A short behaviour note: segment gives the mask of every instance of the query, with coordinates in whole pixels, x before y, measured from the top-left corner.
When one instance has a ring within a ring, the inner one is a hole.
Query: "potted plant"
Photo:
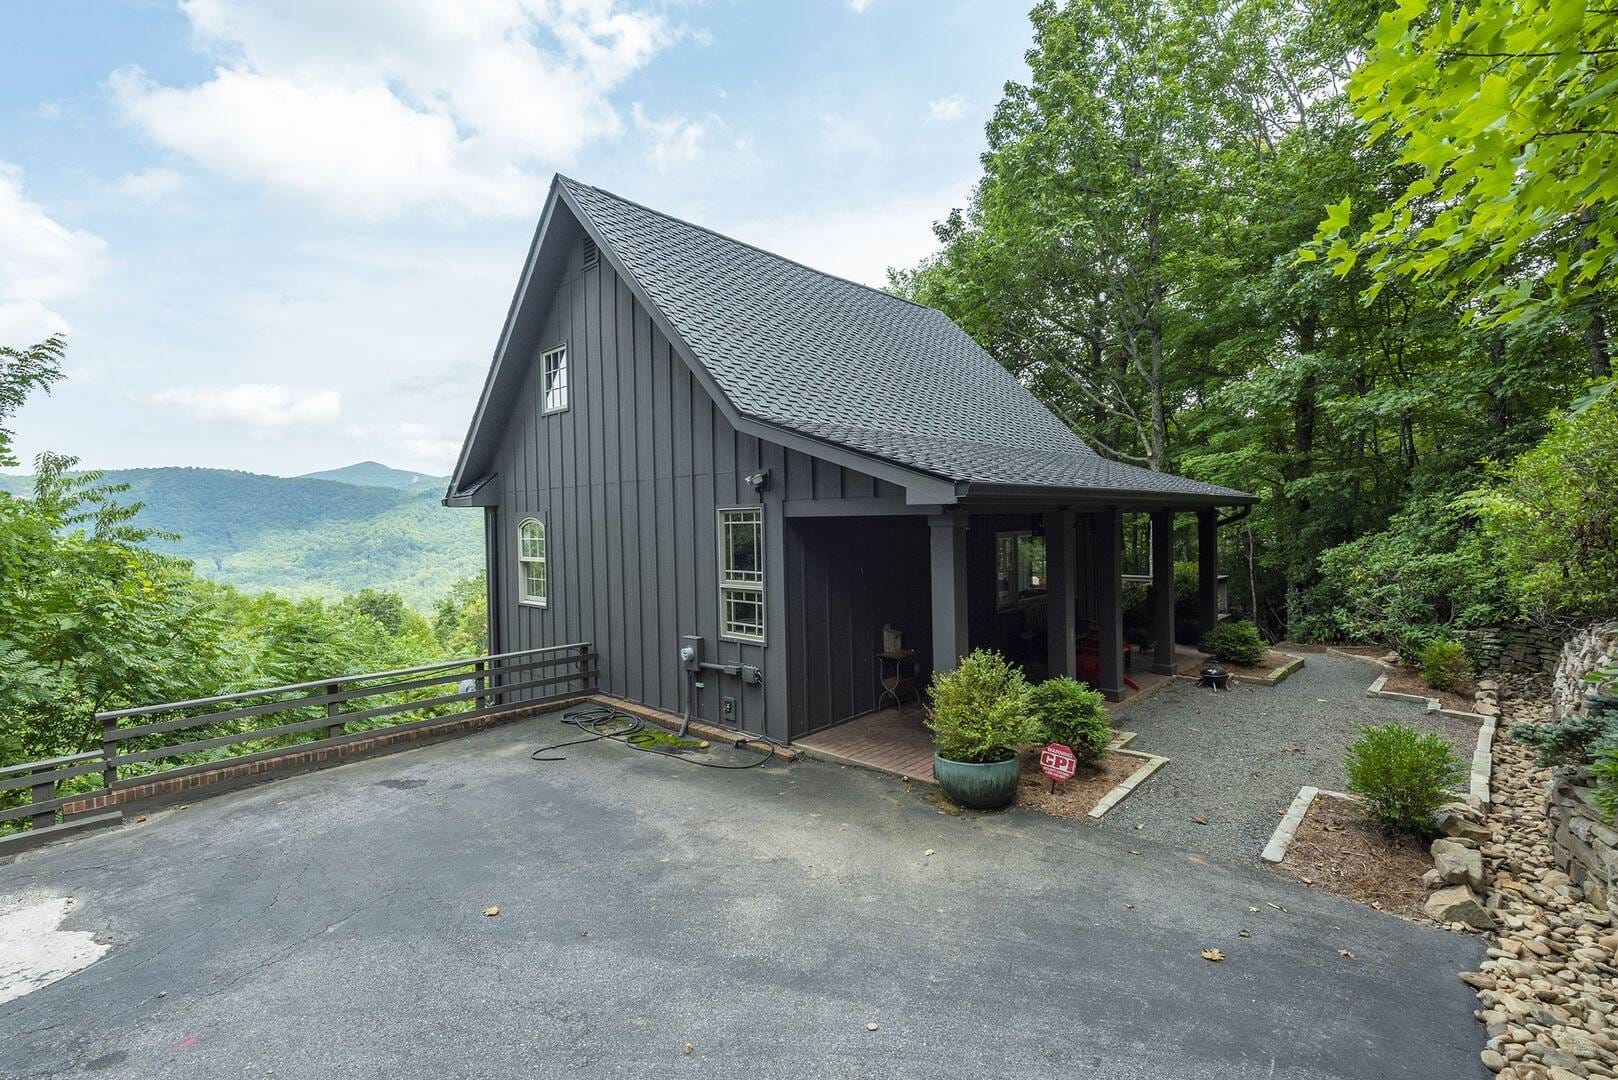
[[[1031,705],[1030,688],[1020,671],[997,652],[979,649],[964,657],[953,671],[933,675],[927,724],[935,736],[934,775],[945,794],[956,804],[981,810],[1007,806],[1015,796],[1020,770],[1017,747],[1038,739],[1040,729]]]

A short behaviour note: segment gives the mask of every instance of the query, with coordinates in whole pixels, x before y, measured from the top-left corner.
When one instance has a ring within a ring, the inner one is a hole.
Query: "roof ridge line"
[[[867,291],[890,300],[896,300],[931,313],[942,314],[936,308],[861,282],[812,267],[800,261],[702,225],[643,204],[596,185],[588,184],[557,172],[558,177],[567,184],[589,189],[658,217],[708,234],[722,240],[751,250],[830,280],[838,281]]]

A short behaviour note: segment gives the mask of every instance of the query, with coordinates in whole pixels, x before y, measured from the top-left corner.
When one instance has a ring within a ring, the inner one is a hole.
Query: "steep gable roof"
[[[1214,485],[1122,464],[1097,454],[942,312],[821,272],[560,175],[555,186],[650,308],[659,313],[717,393],[737,416],[955,484],[1073,489],[1186,496],[1204,500],[1251,502],[1251,496]]]

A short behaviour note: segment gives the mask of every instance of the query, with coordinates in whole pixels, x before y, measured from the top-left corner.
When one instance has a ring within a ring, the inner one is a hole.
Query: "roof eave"
[[[1259,498],[1246,492],[1230,491],[1201,493],[1153,491],[1129,488],[1110,488],[1058,485],[969,482],[962,485],[961,502],[967,506],[989,502],[1043,504],[1063,503],[1078,506],[1089,504],[1101,506],[1125,505],[1135,509],[1201,509],[1255,504]]]

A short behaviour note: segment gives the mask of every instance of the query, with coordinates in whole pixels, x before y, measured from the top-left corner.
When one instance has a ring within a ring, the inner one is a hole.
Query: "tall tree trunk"
[[[1162,311],[1165,289],[1161,274],[1162,253],[1157,211],[1154,207],[1148,217],[1149,253],[1149,296],[1148,329],[1151,353],[1149,387],[1151,398],[1151,446],[1149,454],[1151,469],[1159,471],[1165,469],[1167,439],[1165,398],[1163,384],[1163,328]]]
[[[1586,300],[1586,341],[1592,379],[1609,379],[1612,374],[1610,346],[1604,313],[1601,304],[1601,291],[1595,291]],[[1587,208],[1580,213],[1581,230],[1578,248],[1581,255],[1594,248],[1596,241],[1593,231],[1594,215],[1591,209]]]
[[[1505,343],[1503,333],[1496,331],[1489,336],[1489,350],[1491,366],[1491,381],[1487,408],[1489,429],[1497,434],[1503,434],[1507,426],[1503,370],[1505,353]]]

